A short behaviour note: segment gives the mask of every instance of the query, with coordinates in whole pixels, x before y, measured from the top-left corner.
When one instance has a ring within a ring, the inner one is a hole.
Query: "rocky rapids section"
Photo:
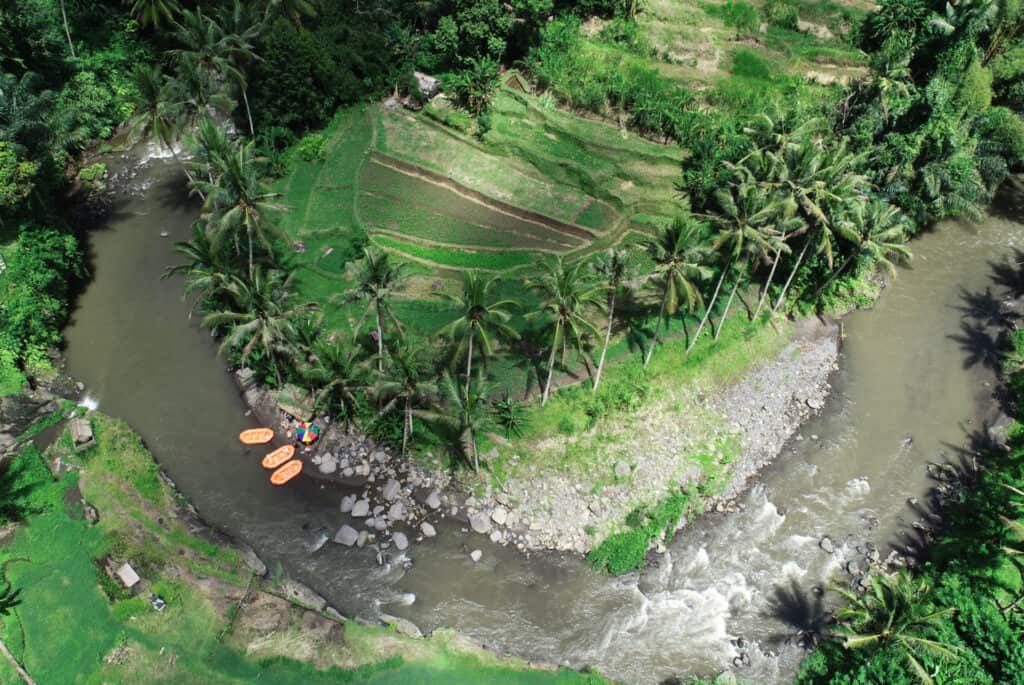
[[[479,497],[468,494],[444,471],[427,469],[400,457],[393,449],[331,423],[313,448],[298,451],[307,475],[339,484],[348,492],[339,501],[339,510],[349,518],[335,531],[317,531],[306,545],[312,553],[331,542],[348,546],[373,546],[383,558],[393,548],[403,553],[413,543],[436,535],[438,520],[450,519],[498,544],[514,545],[522,552],[547,549],[583,554],[621,524],[638,503],[652,504],[674,490],[699,482],[704,475],[691,456],[702,449],[720,450],[723,439],[737,445],[739,456],[729,463],[730,483],[721,496],[707,502],[707,508],[725,512],[736,508],[734,501],[760,469],[771,461],[803,422],[823,407],[830,389],[828,378],[837,367],[840,333],[837,323],[812,319],[798,323],[792,342],[778,355],[712,398],[698,388],[682,388],[670,398],[657,398],[639,413],[618,419],[626,439],[622,453],[606,455],[612,482],[596,487],[573,476],[540,471],[510,478],[501,489],[494,489]],[[278,426],[283,418],[267,391],[246,382],[246,374],[236,374],[248,405],[266,425]],[[482,556],[479,550],[469,551],[475,562]],[[685,416],[698,416],[699,422],[686,421]]]

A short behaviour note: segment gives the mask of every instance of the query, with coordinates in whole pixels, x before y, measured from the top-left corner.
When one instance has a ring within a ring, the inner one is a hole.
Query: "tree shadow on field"
[[[823,592],[820,588],[807,590],[801,587],[796,579],[790,579],[788,585],[776,585],[768,599],[768,607],[764,614],[768,618],[773,618],[783,623],[789,630],[768,636],[777,643],[794,644],[802,648],[809,649],[814,648],[825,634],[829,624],[830,614],[825,605]]]

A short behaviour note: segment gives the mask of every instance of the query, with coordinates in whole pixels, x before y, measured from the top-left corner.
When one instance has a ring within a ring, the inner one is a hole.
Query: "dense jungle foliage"
[[[690,340],[717,334],[738,292],[759,291],[748,317],[848,306],[875,271],[909,257],[905,242],[943,218],[979,218],[1006,177],[1024,166],[1024,15],[1017,0],[886,0],[847,36],[866,56],[870,71],[847,86],[820,88],[779,72],[752,50],[734,53],[728,78],[708,89],[690,89],[650,65],[651,50],[635,27],[643,2],[524,0],[265,0],[258,2],[19,0],[0,10],[0,388],[46,369],[49,350],[58,346],[74,284],[86,271],[81,245],[65,210],[71,190],[97,188],[103,167],[78,168],[81,153],[121,131],[176,151],[184,144],[193,154],[179,163],[204,205],[191,242],[181,245],[188,290],[235,363],[249,363],[269,385],[298,384],[310,390],[321,409],[350,420],[369,421],[402,446],[425,435],[413,425],[425,421],[462,461],[479,469],[478,437],[521,430],[522,409],[487,384],[486,361],[496,354],[515,354],[542,370],[544,404],[555,374],[575,359],[585,364],[596,396],[611,329],[626,316],[641,322],[643,368],[652,359],[666,318],[686,313],[699,322]],[[491,278],[467,271],[453,321],[435,333],[451,344],[438,356],[406,341],[392,301],[409,268],[376,249],[353,250],[356,286],[344,296],[366,304],[354,341],[321,333],[318,304],[298,301],[288,258],[291,242],[273,220],[285,208],[266,180],[285,171],[289,155],[324,155],[315,135],[343,105],[392,93],[420,98],[413,70],[435,73],[483,140],[502,68],[519,65],[553,103],[605,118],[687,152],[678,179],[679,217],[643,240],[646,273],[634,273],[632,256],[613,250],[586,263],[552,259],[521,283],[541,302],[518,329],[508,324],[518,307]],[[1011,560],[1017,537],[1024,448],[1017,436],[1009,453],[994,455],[971,491],[949,507],[951,530],[922,574],[880,578],[839,617],[851,635],[812,654],[800,677],[806,683],[1020,682],[1024,660],[1019,641],[1020,574]],[[737,0],[716,10],[737,34],[777,41],[798,26],[799,5],[773,0],[758,8]],[[582,27],[594,14],[605,20],[596,36]]]

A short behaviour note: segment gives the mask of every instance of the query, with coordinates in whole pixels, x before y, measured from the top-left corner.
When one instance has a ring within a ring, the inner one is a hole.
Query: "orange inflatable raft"
[[[263,468],[271,469],[276,469],[292,459],[295,453],[295,447],[291,445],[286,445],[275,450],[266,455],[262,461]]]
[[[252,445],[266,444],[272,440],[274,436],[274,431],[269,428],[256,428],[243,431],[239,434],[239,439],[243,444]]]
[[[270,480],[273,485],[283,485],[298,475],[302,471],[303,465],[303,461],[295,459],[289,462],[277,469],[271,476]]]

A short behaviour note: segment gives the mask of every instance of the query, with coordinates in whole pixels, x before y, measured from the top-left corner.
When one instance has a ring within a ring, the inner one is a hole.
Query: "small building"
[[[436,78],[415,70],[414,75],[420,92],[427,101],[432,98],[440,92],[440,81]]]
[[[141,582],[141,578],[129,563],[127,561],[115,571],[117,577],[126,588],[130,590],[132,589]]]
[[[76,417],[70,421],[70,428],[73,446],[76,451],[79,451],[90,448],[96,444],[90,420],[83,417]]]

